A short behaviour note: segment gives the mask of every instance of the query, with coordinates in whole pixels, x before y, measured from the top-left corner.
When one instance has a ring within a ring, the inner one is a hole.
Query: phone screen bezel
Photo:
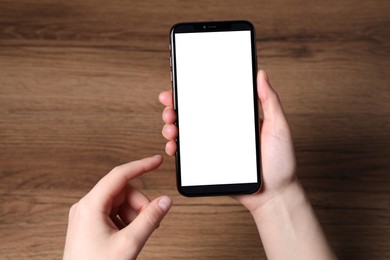
[[[212,185],[181,186],[180,149],[179,135],[176,140],[177,144],[176,159],[176,170],[177,188],[180,194],[188,197],[203,196],[229,195],[248,194],[254,193],[260,190],[262,182],[261,177],[260,148],[258,113],[257,88],[256,82],[257,70],[256,40],[254,27],[249,21],[225,21],[221,22],[206,22],[180,23],[173,26],[170,32],[170,53],[171,77],[173,93],[174,108],[177,114],[177,119],[176,124],[178,127],[178,131],[180,131],[179,114],[177,99],[176,57],[175,52],[175,34],[180,33],[218,32],[249,30],[251,35],[251,42],[252,64],[254,108],[255,132],[257,160],[257,183],[224,184]]]

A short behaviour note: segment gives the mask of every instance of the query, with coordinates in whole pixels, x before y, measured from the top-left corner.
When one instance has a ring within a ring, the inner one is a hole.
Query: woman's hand
[[[172,205],[171,199],[166,196],[162,196],[150,202],[150,200],[139,190],[129,185],[129,181],[143,174],[158,168],[162,162],[162,156],[158,155],[118,166],[100,180],[92,190],[78,202],[71,207],[69,214],[69,220],[64,253],[64,259],[135,259],[147,240],[163,219]]]
[[[263,111],[264,118],[260,126],[261,144],[262,188],[257,194],[235,196],[251,213],[254,218],[268,258],[273,259],[336,259],[326,240],[325,236],[310,204],[296,176],[296,161],[290,129],[278,96],[269,83],[268,77],[264,71],[259,71],[257,79],[258,99]],[[175,124],[176,114],[173,108],[172,91],[167,91],[160,94],[159,98],[161,103],[166,106],[162,116],[165,123],[162,134],[168,141],[165,149],[167,154],[174,155],[177,148],[175,140],[179,132]]]
[[[261,154],[263,186],[259,193],[250,195],[234,196],[239,201],[252,212],[283,192],[287,186],[296,181],[295,170],[296,167],[295,156],[290,129],[278,96],[269,83],[268,78],[265,72],[260,70],[257,77],[258,95],[258,99],[263,111],[264,119],[260,120],[261,150]],[[173,107],[172,91],[161,92],[159,98],[160,102],[165,106],[162,117],[165,124],[162,131],[162,135],[168,140],[165,149],[166,153],[171,156],[175,154],[177,147],[175,140],[178,134],[178,130],[175,124],[176,120],[176,113]],[[201,101],[198,105],[201,106]]]

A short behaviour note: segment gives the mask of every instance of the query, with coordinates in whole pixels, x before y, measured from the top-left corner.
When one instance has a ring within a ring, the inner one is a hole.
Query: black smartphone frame
[[[175,33],[217,32],[226,31],[236,31],[249,30],[251,35],[251,43],[252,63],[254,110],[256,148],[257,158],[257,183],[224,184],[212,185],[186,186],[181,185],[180,149],[179,134],[176,140],[177,144],[176,159],[176,170],[177,188],[180,194],[187,197],[210,196],[229,195],[251,194],[260,190],[262,185],[261,170],[260,140],[259,133],[257,89],[257,62],[256,45],[255,28],[249,21],[239,20],[241,21],[225,21],[203,22],[192,22],[175,24],[170,31],[170,43],[169,47],[170,51],[171,78],[173,94],[174,108],[177,114],[177,119],[176,124],[180,132],[179,109],[177,105],[177,89],[176,67],[175,44]]]

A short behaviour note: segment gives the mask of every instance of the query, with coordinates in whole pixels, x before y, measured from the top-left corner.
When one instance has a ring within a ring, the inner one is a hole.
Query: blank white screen
[[[236,31],[232,32],[177,33],[175,37],[177,92],[180,152],[181,178],[182,186],[189,186],[223,184],[253,183],[257,182],[256,149],[253,88],[251,49],[251,38],[250,31]]]

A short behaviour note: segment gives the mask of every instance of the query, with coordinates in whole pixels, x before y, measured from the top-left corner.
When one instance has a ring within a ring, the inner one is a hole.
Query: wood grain
[[[390,259],[389,241],[390,235],[390,81],[390,1],[302,1],[184,1],[89,1],[28,0],[16,1],[0,1],[0,259],[59,259],[62,255],[69,207],[88,191],[100,178],[116,165],[152,154],[163,153],[164,140],[161,134],[161,106],[157,100],[158,92],[170,88],[168,41],[169,28],[176,22],[190,21],[248,19],[256,26],[259,67],[268,71],[272,83],[279,93],[292,128],[296,147],[299,175],[333,248],[341,259]],[[247,211],[233,200],[227,197],[187,199],[178,195],[175,188],[174,159],[166,157],[163,166],[155,172],[134,181],[134,185],[142,189],[151,197],[167,194],[173,197],[175,206],[142,251],[139,259],[266,259],[252,218]]]

